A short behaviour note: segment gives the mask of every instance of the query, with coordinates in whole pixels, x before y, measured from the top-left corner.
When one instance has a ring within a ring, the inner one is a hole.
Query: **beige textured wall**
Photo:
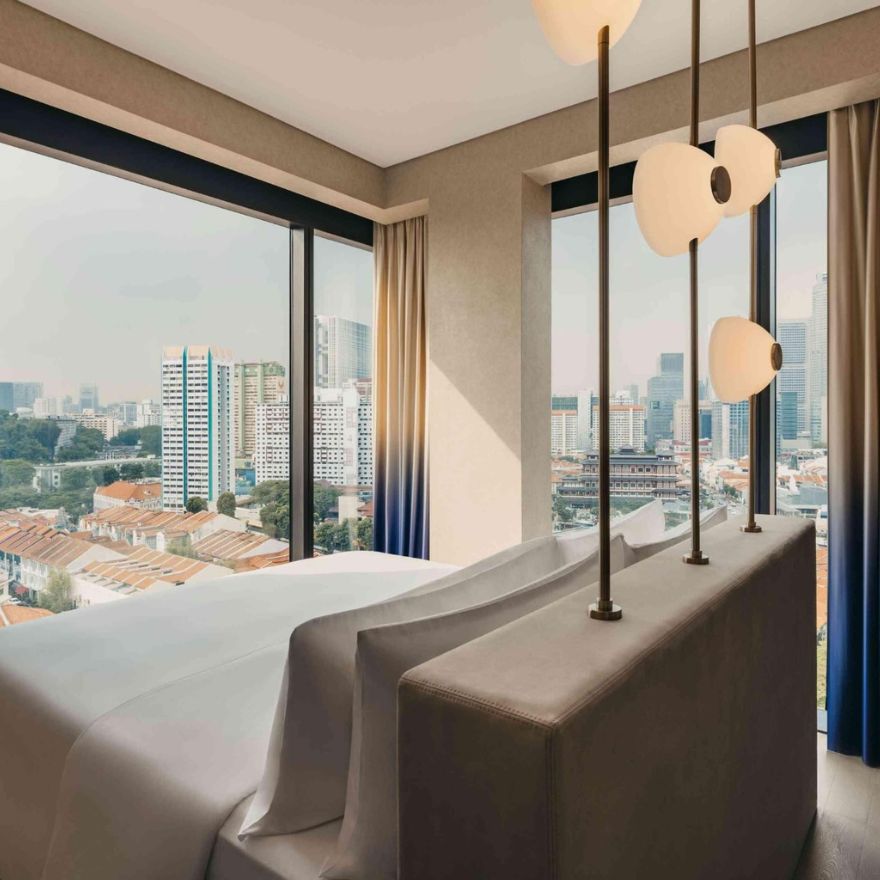
[[[149,138],[383,222],[429,212],[428,308],[430,357],[431,526],[432,556],[464,564],[501,547],[549,531],[550,251],[549,182],[595,168],[595,102],[576,105],[385,170],[233,100],[11,0],[0,0],[0,86]],[[761,124],[779,122],[880,95],[880,8],[760,46]],[[688,108],[688,74],[682,71],[616,93],[612,99],[612,160],[633,160],[650,142],[672,136],[684,139]],[[745,56],[740,53],[707,63],[703,72],[703,138],[746,107]]]

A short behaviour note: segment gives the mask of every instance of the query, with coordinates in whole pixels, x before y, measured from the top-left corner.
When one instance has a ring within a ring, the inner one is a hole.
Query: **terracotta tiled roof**
[[[9,604],[2,604],[0,607],[0,628],[14,625],[53,616],[52,612],[46,609]]]
[[[126,585],[141,590],[147,589],[160,581],[171,584],[182,584],[204,571],[210,564],[203,561],[156,551],[140,545],[125,559],[102,562],[94,561],[84,566],[84,572],[93,579],[104,579],[116,585]]]
[[[117,481],[107,486],[97,487],[95,494],[105,497],[126,502],[141,502],[161,497],[161,481],[136,483],[125,481]]]
[[[286,549],[275,553],[259,555],[235,561],[235,571],[238,572],[250,570],[258,570],[277,565],[285,564],[289,562],[289,553]]]
[[[219,530],[193,544],[191,549],[200,556],[216,559],[234,560],[254,555],[264,555],[259,553],[260,548],[266,548],[269,553],[287,552],[287,548],[279,546],[281,542],[262,535],[246,532]]]

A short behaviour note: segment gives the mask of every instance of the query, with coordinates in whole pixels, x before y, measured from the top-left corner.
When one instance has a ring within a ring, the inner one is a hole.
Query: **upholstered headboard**
[[[586,612],[595,588],[585,590],[407,672],[399,690],[400,880],[538,880],[666,878],[685,880],[790,876],[816,808],[816,748],[815,551],[813,526],[803,520],[762,517],[763,533],[744,536],[735,520],[709,531],[703,543],[712,563],[704,568],[682,565],[679,546],[613,576],[614,595],[625,611],[618,624],[591,620]]]

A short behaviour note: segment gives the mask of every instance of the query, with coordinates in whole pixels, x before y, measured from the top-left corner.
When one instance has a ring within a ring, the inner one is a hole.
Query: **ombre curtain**
[[[880,102],[872,101],[832,112],[829,121],[829,365],[828,418],[829,450],[829,600],[827,700],[829,749],[851,755],[860,755],[867,764],[880,767],[880,391],[880,311]]]
[[[427,437],[427,342],[425,298],[427,219],[420,217],[385,226],[376,224],[374,236],[375,293],[374,430],[374,549],[378,551],[428,559],[428,460]]]

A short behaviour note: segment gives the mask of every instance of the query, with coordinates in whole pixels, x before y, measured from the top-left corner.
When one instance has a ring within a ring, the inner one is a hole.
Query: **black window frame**
[[[289,556],[291,561],[313,555],[313,475],[312,471],[313,373],[312,330],[313,325],[314,237],[318,233],[372,248],[374,223],[369,219],[166,146],[0,88],[0,137],[4,142],[184,195],[250,214],[287,226],[290,232],[289,311],[289,413],[290,458],[289,473],[290,513]]]
[[[775,336],[776,325],[776,189],[758,207],[758,322]],[[827,155],[827,114],[821,113],[760,129],[780,148],[784,167],[824,159]],[[775,381],[758,396],[757,419],[758,446],[756,460],[758,470],[756,511],[760,513],[775,513]],[[554,217],[595,209],[598,201],[598,172],[592,172],[551,183],[551,210]],[[629,162],[610,167],[609,173],[609,191],[612,202],[631,201],[635,162]],[[699,145],[704,150],[714,154],[714,141]]]

